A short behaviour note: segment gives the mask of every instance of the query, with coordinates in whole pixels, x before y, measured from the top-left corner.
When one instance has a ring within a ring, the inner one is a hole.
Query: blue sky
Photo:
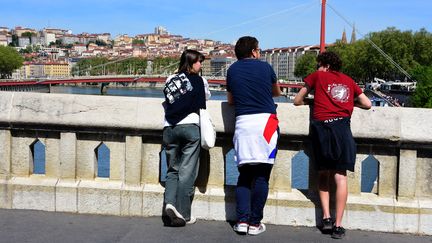
[[[164,26],[172,34],[179,34],[185,37],[217,40],[227,43],[234,43],[240,36],[249,35],[257,37],[262,48],[271,48],[313,44],[319,44],[320,20],[320,0],[312,0],[187,0],[183,1],[173,0],[95,0],[91,1],[85,0],[14,0],[0,0],[0,26],[12,28],[19,26],[40,29],[47,27],[69,29],[75,34],[84,32],[95,33],[110,32],[113,37],[119,34],[128,34],[132,36],[139,34],[152,33],[155,26]],[[374,31],[380,31],[391,25],[401,30],[410,30],[417,31],[421,28],[425,28],[432,33],[432,0],[327,0],[328,4],[337,11],[337,13],[327,6],[326,42],[330,43],[340,38],[345,28],[349,40],[352,30],[350,24],[354,23],[359,32],[365,34]],[[357,33],[357,38],[362,37]]]

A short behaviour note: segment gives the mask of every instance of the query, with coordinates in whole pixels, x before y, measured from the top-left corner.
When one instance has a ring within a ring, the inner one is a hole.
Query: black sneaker
[[[331,218],[326,218],[322,220],[322,230],[327,231],[332,230],[333,228],[333,222]]]
[[[333,229],[331,237],[335,239],[342,239],[345,235],[345,230],[342,226],[336,227],[337,226],[333,227]]]

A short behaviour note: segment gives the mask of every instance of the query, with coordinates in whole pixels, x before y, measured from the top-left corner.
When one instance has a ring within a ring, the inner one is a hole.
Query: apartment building
[[[265,50],[261,52],[261,60],[268,62],[273,68],[276,74],[279,79],[283,79],[289,81],[302,81],[301,77],[295,77],[294,73],[296,62],[298,58],[306,53],[311,52],[318,54],[319,52],[319,46],[315,45],[308,45],[306,46],[298,46],[283,48],[277,48]]]

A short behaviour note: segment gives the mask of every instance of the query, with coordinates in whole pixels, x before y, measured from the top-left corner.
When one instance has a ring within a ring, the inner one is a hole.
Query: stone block
[[[12,206],[12,189],[10,185],[9,184],[7,179],[0,179],[0,208],[10,209]]]
[[[344,221],[343,223],[347,229],[356,229],[376,231],[394,232],[394,198],[382,198],[377,196],[373,194],[363,194],[360,196],[352,196],[348,197],[347,205],[345,210]],[[373,223],[370,221],[373,220]]]
[[[0,130],[0,176],[5,177],[9,177],[11,172],[11,132],[8,130]]]
[[[274,219],[272,223],[284,225],[301,226],[316,226],[316,210],[315,205],[300,192],[297,190],[292,190],[292,192],[286,193],[276,193],[274,200],[276,205],[276,209]]]
[[[432,235],[432,200],[430,199],[422,199],[420,200],[419,201],[420,213],[419,228],[419,232],[417,233],[421,234]]]
[[[78,211],[78,204],[77,206],[78,198],[78,189],[79,181],[63,179],[60,179],[56,186],[56,211],[63,212],[68,212],[77,213]]]
[[[160,159],[161,145],[159,144],[144,143],[143,145],[142,143],[142,157],[141,164],[142,168],[141,169],[142,173],[141,177],[142,183],[147,184],[158,184],[159,182],[160,163]]]
[[[77,139],[75,133],[61,133],[60,136],[60,158],[59,156],[61,178],[68,179],[76,179],[77,153],[76,155],[77,147]]]
[[[143,145],[142,144],[142,138],[139,136],[126,136],[126,142],[125,144],[126,154],[124,170],[124,180],[126,184],[139,185],[141,180],[141,162]],[[160,145],[155,149],[160,150]],[[160,163],[155,163],[158,164]]]
[[[143,208],[142,215],[146,217],[147,216],[158,216],[162,215],[163,208],[164,194],[164,189],[162,186],[155,184],[148,184],[144,186],[143,195]]]
[[[219,188],[211,188],[208,190],[209,200],[208,214],[210,220],[237,220],[236,213],[235,214],[236,204],[234,194],[230,186],[225,189]]]
[[[120,215],[121,203],[121,182],[114,182],[107,180],[96,181],[86,180],[81,180],[78,186],[78,212],[81,213],[99,214],[114,215]]]
[[[403,200],[405,199],[400,199],[395,202],[394,221],[394,231],[401,233],[419,233],[419,228],[420,212],[419,203],[417,200],[409,199]]]
[[[55,186],[57,182],[57,179],[48,179],[43,176],[34,176],[30,177],[23,178],[19,177],[13,177],[9,182],[12,189],[12,209],[29,209],[49,211],[55,211]]]
[[[143,186],[133,186],[123,185],[121,192],[121,215],[124,216],[140,216],[142,215],[143,203]]]

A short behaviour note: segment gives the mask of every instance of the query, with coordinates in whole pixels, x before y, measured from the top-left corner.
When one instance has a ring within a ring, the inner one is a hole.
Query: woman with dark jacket
[[[165,150],[168,167],[166,178],[164,199],[165,207],[165,211],[170,220],[169,226],[182,226],[195,223],[196,219],[191,216],[191,205],[194,192],[194,183],[196,179],[199,167],[200,143],[199,114],[199,109],[206,109],[206,101],[210,96],[207,80],[200,76],[201,64],[204,60],[204,55],[197,51],[193,50],[185,50],[182,54],[180,60],[179,68],[177,73],[168,77],[164,88],[165,100],[164,104],[165,112],[165,117],[163,133],[163,145]]]

